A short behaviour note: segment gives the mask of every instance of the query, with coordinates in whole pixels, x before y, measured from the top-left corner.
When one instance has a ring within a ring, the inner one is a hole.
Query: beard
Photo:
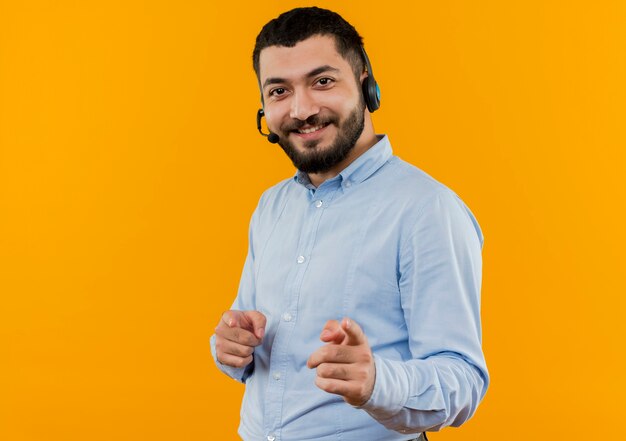
[[[291,160],[297,169],[305,173],[322,173],[329,170],[344,160],[353,148],[364,130],[364,103],[361,102],[348,116],[341,125],[337,116],[326,117],[314,114],[305,121],[297,120],[280,128],[284,134],[279,138],[279,144]],[[339,129],[335,139],[328,147],[318,149],[319,140],[304,141],[304,151],[299,151],[289,139],[289,133],[301,127],[306,123],[312,126],[333,124]]]

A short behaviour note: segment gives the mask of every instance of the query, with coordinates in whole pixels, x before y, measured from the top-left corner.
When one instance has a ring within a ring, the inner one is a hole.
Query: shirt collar
[[[338,178],[341,179],[341,186],[345,188],[355,184],[359,184],[368,178],[387,162],[392,155],[392,149],[387,135],[377,135],[379,141],[360,156],[347,167],[339,173]],[[294,181],[309,189],[315,189],[310,180],[307,174],[298,170],[294,177]]]

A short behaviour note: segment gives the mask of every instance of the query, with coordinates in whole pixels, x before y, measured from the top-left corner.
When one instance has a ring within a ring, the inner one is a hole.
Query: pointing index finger
[[[347,317],[342,320],[341,327],[345,332],[347,337],[344,342],[345,344],[354,346],[363,344],[367,342],[366,336],[360,326],[354,321]]]
[[[345,333],[342,329],[340,324],[335,320],[329,320],[326,324],[320,336],[321,340],[327,343],[331,343],[340,344],[344,341],[345,337]]]
[[[221,320],[230,328],[231,328],[237,324],[236,320],[235,319],[230,313],[230,311],[227,311],[222,314]]]

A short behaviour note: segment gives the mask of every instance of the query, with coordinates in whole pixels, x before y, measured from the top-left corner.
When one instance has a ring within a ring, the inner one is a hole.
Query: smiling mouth
[[[300,134],[308,134],[313,133],[326,127],[330,123],[324,123],[326,124],[321,124],[313,127],[295,130],[295,132],[299,133]]]

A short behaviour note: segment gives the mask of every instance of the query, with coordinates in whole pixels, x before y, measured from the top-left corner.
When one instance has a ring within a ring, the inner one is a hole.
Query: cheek
[[[268,128],[273,129],[277,129],[282,123],[285,119],[289,117],[289,106],[285,104],[284,100],[280,102],[274,103],[273,102],[270,106],[266,106],[264,110],[265,112],[265,117]]]
[[[361,94],[353,93],[346,93],[342,94],[335,94],[331,96],[325,97],[324,101],[319,103],[323,109],[324,107],[340,115],[344,116],[351,113],[353,110],[359,103],[361,99]]]

